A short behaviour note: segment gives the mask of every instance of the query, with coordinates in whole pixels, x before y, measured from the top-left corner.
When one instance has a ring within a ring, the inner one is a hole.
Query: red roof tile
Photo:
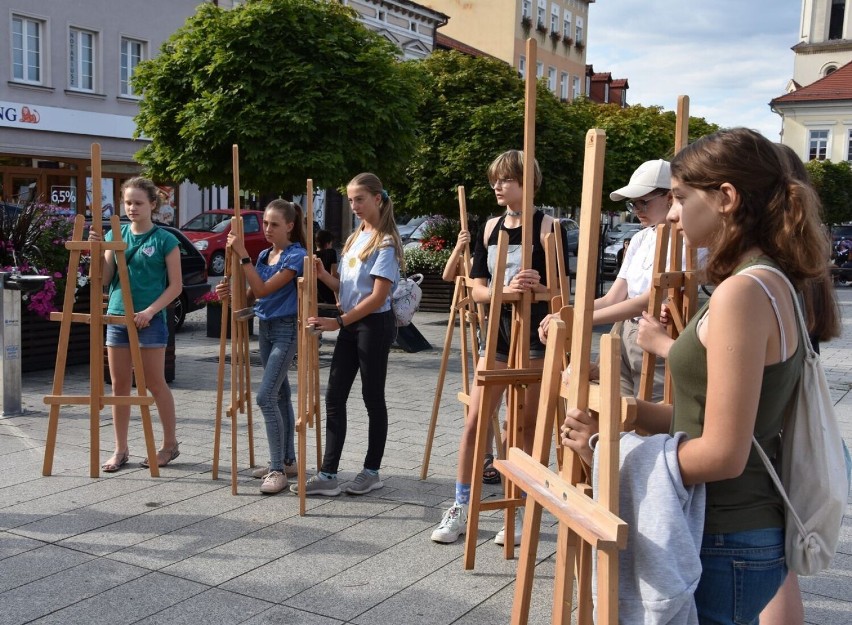
[[[773,99],[771,103],[834,101],[839,100],[852,100],[852,61],[828,75],[806,86],[799,88],[792,92]]]

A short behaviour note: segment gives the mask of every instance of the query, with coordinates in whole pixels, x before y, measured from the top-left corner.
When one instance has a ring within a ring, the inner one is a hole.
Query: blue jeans
[[[287,375],[297,349],[296,332],[296,316],[259,320],[259,346],[261,359],[264,369],[262,381],[256,396],[256,400],[264,417],[270,453],[270,470],[283,471],[284,463],[291,464],[295,459],[294,433],[295,417],[291,399],[291,391]]]
[[[695,595],[695,599],[700,625],[730,624],[745,625],[757,624],[760,612],[776,594],[787,574],[784,546],[784,530],[780,528],[767,528],[726,534],[704,534],[701,551],[702,574]]]

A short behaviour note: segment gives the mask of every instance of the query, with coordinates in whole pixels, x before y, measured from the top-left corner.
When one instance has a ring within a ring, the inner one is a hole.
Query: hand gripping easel
[[[484,387],[495,386],[508,387],[506,449],[511,448],[523,440],[522,419],[526,403],[526,387],[541,382],[541,369],[531,369],[529,356],[531,323],[531,306],[534,301],[551,302],[563,282],[551,274],[547,277],[548,290],[540,293],[527,292],[519,293],[504,290],[508,239],[507,232],[501,231],[498,235],[496,263],[491,279],[492,289],[487,326],[484,367],[476,372],[475,383]],[[533,232],[533,212],[535,139],[536,81],[534,73],[528,73],[525,85],[524,169],[523,188],[521,269],[531,268],[532,262],[533,237],[540,237],[540,232]],[[505,484],[505,498],[481,502],[482,479],[472,479],[463,565],[467,571],[474,567],[480,510],[505,509],[505,532],[504,555],[508,559],[514,555],[514,509],[525,504],[516,486],[510,482]],[[473,476],[478,478],[476,468],[483,457],[487,432],[487,423],[493,408],[487,387],[481,395],[473,457]],[[512,332],[507,369],[496,369],[496,349],[503,303],[512,305]],[[527,42],[527,57],[533,67],[536,57],[536,42],[530,38]],[[545,249],[554,247],[555,239],[552,233],[547,235]],[[555,253],[551,251],[548,257],[555,260]]]
[[[635,414],[635,402],[630,398],[620,399],[620,339],[604,335],[601,344],[602,365],[600,385],[591,386],[588,381],[591,349],[596,257],[599,235],[600,206],[605,138],[602,130],[589,130],[586,141],[577,277],[571,336],[567,337],[567,324],[561,320],[552,320],[549,330],[533,455],[529,456],[518,449],[510,450],[508,460],[495,463],[499,471],[528,494],[511,623],[518,625],[527,623],[542,510],[546,508],[559,519],[552,623],[571,623],[573,581],[576,569],[578,601],[578,623],[583,625],[592,623],[591,580],[591,547],[598,548],[598,623],[617,624],[618,550],[626,546],[626,525],[618,517],[618,438],[622,420],[631,420]],[[579,458],[565,448],[561,475],[547,469],[550,454],[549,441],[560,398],[567,399],[567,406],[598,411],[600,421],[601,471],[597,501],[591,498],[591,487],[582,483],[583,471]],[[567,388],[559,383],[559,375],[566,348],[570,350],[571,374]]]
[[[660,315],[662,306],[668,296],[668,309],[673,322],[668,327],[669,335],[673,338],[677,337],[698,309],[698,300],[697,251],[691,247],[686,248],[685,271],[679,270],[683,265],[683,233],[680,227],[667,224],[658,227],[653,270],[652,290],[647,311],[657,319]],[[688,144],[689,109],[689,97],[684,95],[678,97],[675,143],[675,154]],[[645,351],[643,359],[638,398],[650,401],[653,393],[654,373],[657,355]],[[664,402],[671,405],[673,393],[670,370],[667,361],[665,379]],[[666,270],[667,250],[669,271]]]
[[[231,490],[233,495],[237,495],[237,412],[247,414],[247,428],[250,466],[254,468],[255,462],[254,454],[248,321],[254,314],[247,306],[246,280],[240,259],[229,246],[226,250],[225,279],[230,285],[230,296],[223,297],[217,384],[217,393],[212,470],[212,479],[218,479],[224,387],[224,373],[226,356],[227,328],[230,322],[231,337],[230,402],[227,413],[230,418],[231,434]],[[240,205],[239,148],[236,144],[232,145],[234,213],[231,230],[242,241],[244,234]]]
[[[457,316],[458,318],[462,380],[462,390],[457,394],[466,415],[470,404],[470,363],[476,369],[479,357],[477,330],[485,318],[483,305],[475,303],[472,296],[473,281],[470,277],[471,260],[469,244],[464,251],[462,261],[463,273],[456,276],[453,296],[450,308],[443,350],[421,470],[420,479],[425,480],[427,476],[442,394]],[[458,192],[461,230],[468,230],[465,190],[463,186],[458,186]],[[491,418],[499,457],[504,457],[502,440],[499,434],[500,430],[498,412],[494,410]]]
[[[43,476],[51,476],[58,426],[60,405],[90,405],[90,477],[99,477],[100,465],[99,457],[100,449],[99,437],[100,413],[105,405],[117,405],[140,406],[142,420],[151,477],[159,477],[159,469],[150,413],[154,398],[147,393],[137,329],[134,320],[134,312],[125,252],[127,246],[121,237],[119,217],[113,214],[111,221],[113,241],[83,241],[84,216],[77,214],[71,239],[65,245],[70,254],[62,312],[51,313],[50,320],[61,322],[52,394],[44,397],[44,402],[50,406],[43,469]],[[137,396],[105,396],[104,390],[103,353],[104,345],[104,323],[127,325],[131,357],[136,379]],[[68,346],[72,322],[88,323],[90,327],[90,394],[86,396],[63,395]],[[125,315],[105,315],[103,311],[103,259],[105,250],[113,250],[116,262]],[[91,259],[89,279],[91,296],[90,313],[73,313],[77,269],[82,251],[90,251]],[[92,180],[91,229],[102,234],[101,179],[100,145],[96,143],[91,146]]]
[[[295,428],[298,438],[298,476],[299,514],[304,517],[306,511],[306,502],[307,432],[309,427],[315,427],[317,471],[322,466],[322,454],[318,336],[308,324],[306,319],[318,316],[317,279],[312,248],[304,260],[303,276],[297,280],[298,304],[298,319],[297,350],[298,356],[297,407]],[[313,246],[313,180],[307,179],[306,212],[307,244]]]

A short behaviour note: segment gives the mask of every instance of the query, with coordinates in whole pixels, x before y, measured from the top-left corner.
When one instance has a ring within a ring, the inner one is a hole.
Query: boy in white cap
[[[622,322],[621,395],[634,396],[638,393],[642,367],[643,351],[637,344],[638,322],[649,301],[656,239],[655,227],[665,222],[671,202],[671,178],[669,162],[660,159],[645,162],[636,169],[627,185],[611,193],[610,198],[614,201],[627,200],[627,209],[637,217],[643,228],[633,236],[616,279],[606,294],[594,301],[593,324],[601,324]],[[665,368],[664,362],[658,358],[654,378],[653,401],[662,400]],[[543,321],[539,329],[541,340],[545,342],[550,319],[549,315]]]

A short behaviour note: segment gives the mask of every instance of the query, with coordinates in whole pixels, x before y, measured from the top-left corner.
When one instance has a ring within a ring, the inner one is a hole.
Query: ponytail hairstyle
[[[814,279],[807,281],[802,291],[802,296],[808,334],[820,341],[826,341],[839,336],[841,332],[840,316],[833,281],[826,261],[823,273]],[[793,149],[786,145],[777,143],[773,146],[778,150],[780,158],[789,175],[793,178],[812,187],[812,183],[809,174],[802,161]],[[823,229],[825,236],[825,258],[830,257],[830,238],[824,227]]]
[[[381,196],[379,207],[379,223],[375,228],[369,241],[360,252],[359,257],[362,262],[380,248],[393,247],[397,261],[404,272],[404,259],[401,240],[394,218],[393,207],[393,202],[385,190],[379,178],[374,174],[366,172],[357,175],[348,183],[347,187],[361,187],[370,194]],[[345,254],[357,238],[358,234],[364,229],[363,221],[356,230],[350,235],[341,251]]]
[[[291,242],[301,244],[304,248],[306,244],[305,238],[304,219],[301,206],[297,203],[281,199],[274,199],[266,206],[266,210],[276,210],[281,216],[285,222],[293,224],[293,228],[290,233],[289,237]]]
[[[713,196],[720,193],[721,186],[727,182],[737,190],[739,200],[732,210],[721,214],[721,224],[709,246],[706,273],[711,282],[717,284],[731,275],[749,248],[758,247],[777,264],[800,291],[806,281],[824,275],[827,260],[825,234],[820,221],[820,202],[815,190],[808,184],[790,175],[773,143],[755,131],[743,128],[734,128],[719,131],[701,138],[678,153],[671,162],[672,177],[689,186]]]
[[[122,184],[121,191],[122,201],[126,189],[140,189],[145,193],[149,201],[153,203],[152,215],[158,213],[162,203],[162,199],[157,186],[149,179],[142,177],[134,177],[127,180]]]

